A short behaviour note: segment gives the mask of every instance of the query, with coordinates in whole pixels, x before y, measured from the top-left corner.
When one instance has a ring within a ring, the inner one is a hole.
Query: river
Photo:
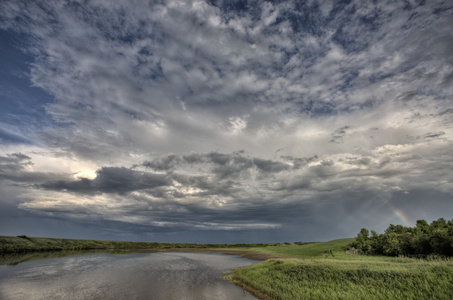
[[[233,299],[258,299],[222,278],[229,269],[246,266],[259,262],[235,256],[220,254],[169,252],[160,253],[130,253],[126,254],[92,253],[29,260],[11,265],[0,265],[0,299],[8,300],[27,299],[125,299],[179,300],[192,299],[196,300]]]

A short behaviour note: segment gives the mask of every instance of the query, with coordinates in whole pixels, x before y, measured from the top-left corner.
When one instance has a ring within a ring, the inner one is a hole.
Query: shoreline
[[[262,262],[271,259],[283,258],[280,256],[264,253],[254,250],[225,249],[213,249],[207,248],[203,249],[183,248],[173,248],[171,249],[142,249],[133,252],[144,253],[174,252],[199,253],[218,253],[228,255],[233,255],[248,259]],[[224,279],[237,286],[241,288],[257,298],[261,300],[271,300],[274,299],[258,290],[249,285],[245,282],[231,277],[238,269],[230,269],[231,274],[224,277]]]
[[[131,253],[153,253],[174,252],[197,253],[207,253],[232,255],[251,260],[257,261],[257,263],[271,259],[280,258],[280,256],[263,253],[255,250],[227,249],[205,248],[177,248],[155,249],[149,248],[151,249],[129,249],[120,251],[120,252]],[[78,254],[89,253],[104,252],[108,253],[114,249],[98,249],[96,250],[77,250],[79,251],[71,250],[55,250],[33,251],[24,253],[4,254],[0,257],[1,264],[16,264],[35,259],[34,255],[38,254],[38,256],[42,255],[43,257],[61,254],[64,256],[69,255],[73,252]],[[261,300],[271,300],[271,298],[241,281],[236,279],[232,280],[231,275],[238,269],[232,269],[228,271],[230,275],[224,277],[224,279],[248,292]],[[6,262],[2,260],[8,256],[12,257],[21,256],[25,256],[30,255],[31,257],[23,260]]]
[[[254,288],[242,281],[229,279],[230,282],[241,288],[257,298],[261,300],[274,300],[271,297],[263,293],[259,290]]]
[[[170,252],[177,252],[200,253],[217,253],[229,255],[233,255],[248,259],[259,261],[264,261],[269,259],[282,258],[280,256],[264,253],[258,251],[252,250],[228,249],[204,248],[169,248],[165,249],[139,249],[135,250],[131,249],[132,252],[143,253],[147,253]]]

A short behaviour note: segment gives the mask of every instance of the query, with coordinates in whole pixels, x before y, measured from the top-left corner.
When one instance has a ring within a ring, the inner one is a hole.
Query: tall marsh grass
[[[378,261],[371,259],[367,261],[312,259],[274,259],[237,270],[230,276],[230,280],[255,292],[265,299],[296,299],[453,299],[453,261],[449,259],[430,261],[413,259]]]

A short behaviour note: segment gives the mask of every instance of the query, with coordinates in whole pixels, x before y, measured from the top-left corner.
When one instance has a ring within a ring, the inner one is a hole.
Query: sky
[[[79,1],[3,0],[0,4],[0,235],[21,235],[72,238],[175,242],[220,243],[322,241],[356,236],[362,227],[382,232],[391,224],[414,226],[416,220],[453,219],[453,6],[451,1],[397,1],[197,0],[188,1],[158,0]]]

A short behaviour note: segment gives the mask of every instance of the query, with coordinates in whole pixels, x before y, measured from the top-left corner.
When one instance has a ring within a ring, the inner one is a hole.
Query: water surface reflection
[[[156,299],[257,299],[236,286],[222,279],[222,272],[235,268],[249,265],[258,262],[234,256],[219,254],[193,253],[164,253],[133,253],[120,255],[108,253],[94,253],[57,257],[38,260],[30,260],[24,263],[0,266],[0,299]]]

